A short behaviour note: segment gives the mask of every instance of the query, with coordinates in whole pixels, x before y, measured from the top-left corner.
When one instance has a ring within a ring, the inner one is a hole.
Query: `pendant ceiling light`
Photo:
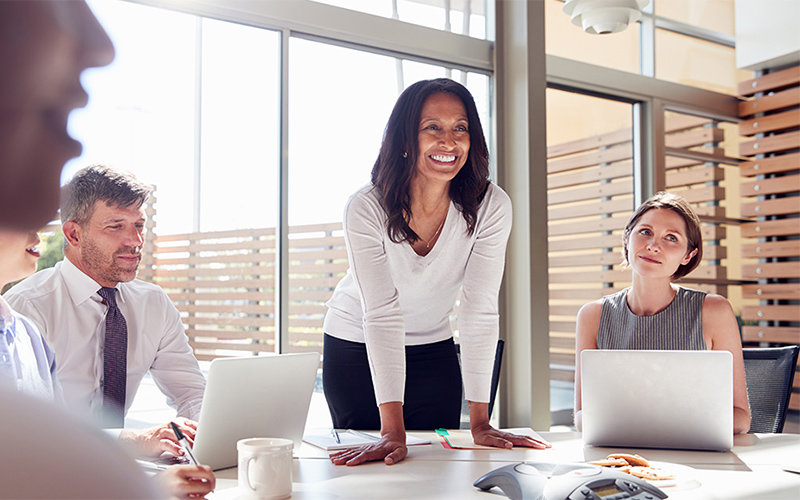
[[[648,4],[650,0],[566,0],[563,11],[571,16],[573,24],[581,26],[584,31],[591,34],[607,34],[621,32],[631,23],[641,18],[643,8]]]

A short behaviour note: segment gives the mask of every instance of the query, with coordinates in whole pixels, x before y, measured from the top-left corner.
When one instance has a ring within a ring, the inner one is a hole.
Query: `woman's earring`
[[[402,156],[403,158],[407,158],[408,157],[408,153],[407,152],[403,152]]]

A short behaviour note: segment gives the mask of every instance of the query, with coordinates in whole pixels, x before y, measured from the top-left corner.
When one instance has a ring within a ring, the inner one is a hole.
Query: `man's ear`
[[[695,249],[688,253],[684,259],[683,260],[681,264],[684,265],[688,264],[695,255],[697,254],[698,250],[696,247]]]
[[[82,240],[82,229],[78,223],[74,221],[68,221],[62,224],[62,231],[68,246],[73,247],[79,247]]]

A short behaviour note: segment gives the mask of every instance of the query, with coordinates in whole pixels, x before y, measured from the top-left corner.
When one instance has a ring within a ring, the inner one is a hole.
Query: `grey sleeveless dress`
[[[603,298],[600,320],[597,335],[597,349],[684,350],[707,350],[702,331],[702,307],[706,292],[679,287],[675,298],[665,309],[652,316],[637,316],[629,309],[626,298],[626,289]]]

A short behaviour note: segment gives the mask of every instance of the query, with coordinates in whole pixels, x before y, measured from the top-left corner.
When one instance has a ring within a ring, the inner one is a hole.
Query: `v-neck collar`
[[[451,214],[454,210],[454,204],[451,199],[449,202],[448,208],[442,228],[433,246],[427,254],[423,255],[418,254],[413,248],[409,241],[405,240],[403,243],[414,256],[419,259],[432,259],[438,253],[441,246],[439,243],[444,237],[451,225]]]

